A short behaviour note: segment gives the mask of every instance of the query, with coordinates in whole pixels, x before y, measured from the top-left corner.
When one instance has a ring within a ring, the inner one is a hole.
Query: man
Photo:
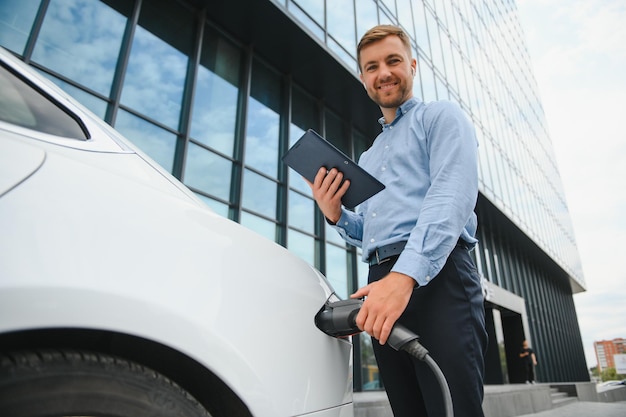
[[[455,416],[482,416],[484,354],[487,338],[484,326],[484,308],[479,276],[468,252],[475,245],[476,217],[473,211],[477,196],[477,144],[473,128],[459,106],[451,102],[424,103],[414,98],[412,92],[416,66],[407,35],[396,26],[382,25],[369,30],[360,41],[357,51],[361,79],[369,97],[380,106],[382,131],[373,144],[359,159],[359,164],[386,185],[385,189],[359,206],[356,213],[343,209],[340,200],[350,185],[335,168],[328,172],[322,166],[311,186],[315,200],[327,219],[346,241],[363,249],[363,260],[370,264],[368,285],[353,293],[352,298],[366,298],[356,320],[359,328],[373,336],[374,350],[394,416],[442,416],[444,407],[443,398],[435,376],[426,364],[386,345],[390,331],[397,320],[416,333],[446,376],[451,391]]]
[[[526,384],[535,384],[534,368],[537,364],[536,355],[532,348],[530,348],[528,341],[524,339],[521,351],[519,355],[523,362],[526,379]]]

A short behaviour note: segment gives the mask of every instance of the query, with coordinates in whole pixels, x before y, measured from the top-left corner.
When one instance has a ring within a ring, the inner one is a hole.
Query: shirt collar
[[[384,130],[389,128],[398,122],[398,120],[412,108],[419,103],[416,97],[411,97],[398,107],[396,112],[396,116],[393,122],[386,125],[384,117],[379,117],[378,122],[380,123]]]

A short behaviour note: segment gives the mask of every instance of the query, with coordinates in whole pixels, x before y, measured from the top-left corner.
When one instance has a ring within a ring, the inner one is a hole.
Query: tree
[[[601,377],[602,381],[621,380],[626,379],[626,375],[618,374],[615,368],[607,368],[602,371]]]

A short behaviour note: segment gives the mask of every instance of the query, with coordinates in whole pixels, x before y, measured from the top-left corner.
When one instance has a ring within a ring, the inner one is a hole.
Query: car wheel
[[[30,351],[0,355],[0,416],[12,417],[77,416],[108,417],[210,417],[209,413],[192,397],[180,387],[162,375],[136,363],[98,353],[67,351]]]

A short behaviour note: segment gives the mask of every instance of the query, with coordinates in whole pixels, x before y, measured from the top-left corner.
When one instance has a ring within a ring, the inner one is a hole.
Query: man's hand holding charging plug
[[[350,296],[353,298],[366,298],[356,319],[358,327],[377,339],[380,344],[385,344],[395,323],[407,306],[415,284],[413,278],[397,272],[391,272],[381,280],[372,283],[360,289]],[[335,224],[339,221],[341,214],[341,199],[346,192],[350,184],[347,179],[342,185],[343,174],[334,168],[329,171],[323,167],[318,172],[313,183],[305,179],[312,190],[314,198],[325,217],[331,222]]]

